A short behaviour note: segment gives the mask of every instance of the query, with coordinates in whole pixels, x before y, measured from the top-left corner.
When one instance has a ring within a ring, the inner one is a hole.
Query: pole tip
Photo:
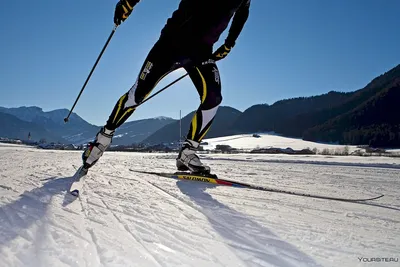
[[[64,118],[64,122],[67,123],[68,122],[68,118],[66,118],[68,117]]]

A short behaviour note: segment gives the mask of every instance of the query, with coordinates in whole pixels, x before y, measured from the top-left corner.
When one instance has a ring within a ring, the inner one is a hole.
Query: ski
[[[180,180],[187,180],[201,182],[209,183],[228,186],[234,187],[251,189],[276,193],[286,194],[305,197],[346,202],[362,202],[379,199],[385,195],[381,195],[369,198],[343,198],[330,196],[310,194],[278,189],[265,187],[249,184],[223,179],[218,178],[216,174],[201,174],[186,172],[179,172],[171,173],[159,172],[145,171],[130,169],[130,171],[139,173],[148,174],[169,178]]]
[[[80,192],[82,191],[83,185],[83,180],[85,179],[81,179],[85,176],[86,176],[88,170],[83,168],[83,165],[79,167],[73,177],[73,182],[70,187],[68,191],[70,194],[76,197],[78,197]]]

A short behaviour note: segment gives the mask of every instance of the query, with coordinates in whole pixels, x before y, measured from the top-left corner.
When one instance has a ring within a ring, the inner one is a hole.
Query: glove
[[[117,4],[115,8],[114,21],[115,25],[119,25],[127,19],[131,13],[133,9],[134,4],[132,5],[129,0],[120,0]]]
[[[213,57],[215,61],[221,60],[222,59],[226,57],[231,50],[231,47],[229,47],[225,44],[221,46],[214,52]]]

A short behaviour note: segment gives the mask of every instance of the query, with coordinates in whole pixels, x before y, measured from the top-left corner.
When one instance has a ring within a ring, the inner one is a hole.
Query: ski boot
[[[202,174],[210,174],[210,167],[205,165],[201,162],[199,157],[195,154],[196,151],[199,146],[199,143],[192,140],[187,139],[183,144],[183,145],[176,160],[176,165],[178,170],[181,171],[190,171],[191,173]]]
[[[87,170],[95,164],[103,154],[109,146],[111,143],[113,135],[115,131],[106,129],[104,126],[98,133],[94,141],[89,143],[87,148],[85,150],[82,155],[83,165],[83,169]]]

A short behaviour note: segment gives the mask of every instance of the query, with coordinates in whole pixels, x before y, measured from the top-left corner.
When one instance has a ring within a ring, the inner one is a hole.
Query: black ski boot
[[[106,129],[104,126],[98,133],[94,141],[89,143],[88,147],[85,150],[82,155],[83,165],[84,165],[84,169],[88,169],[94,165],[104,153],[111,143],[113,135],[115,131]]]
[[[210,172],[210,167],[205,165],[201,162],[199,157],[195,154],[196,151],[199,146],[199,143],[192,140],[187,139],[184,143],[180,151],[177,159],[176,160],[176,165],[178,170],[181,171],[189,171],[193,173],[204,174],[209,174]]]

